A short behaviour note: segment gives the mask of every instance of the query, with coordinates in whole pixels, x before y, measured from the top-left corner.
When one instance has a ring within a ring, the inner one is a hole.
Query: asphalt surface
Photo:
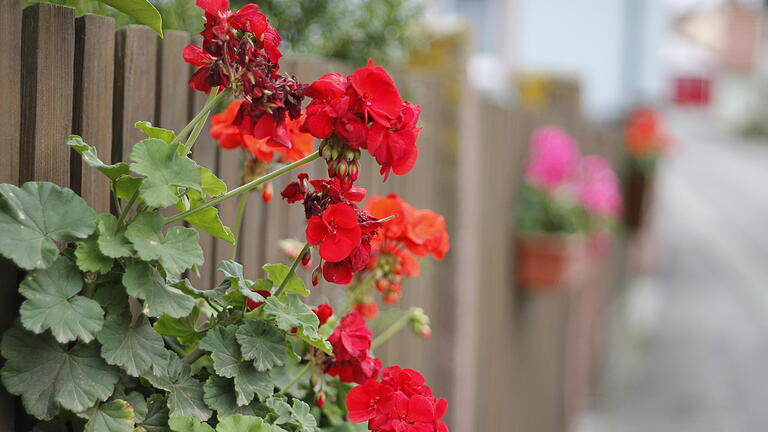
[[[676,150],[661,170],[649,252],[653,271],[630,284],[625,305],[623,326],[618,326],[603,388],[596,399],[596,407],[576,429],[593,432],[768,432],[768,143],[741,139],[721,129],[704,112],[674,111],[668,113],[668,126],[678,142]]]

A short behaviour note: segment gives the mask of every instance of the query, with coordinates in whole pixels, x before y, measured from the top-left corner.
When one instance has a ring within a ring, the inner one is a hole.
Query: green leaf
[[[194,161],[185,156],[180,156],[177,151],[177,145],[167,143],[159,139],[151,138],[140,141],[134,146],[130,155],[132,162],[130,168],[135,173],[146,176],[139,189],[141,197],[147,205],[155,208],[171,206],[177,202],[179,197],[177,187],[189,188],[194,190],[201,191],[201,181],[198,166]]]
[[[202,265],[204,261],[203,252],[198,243],[199,237],[197,231],[186,227],[176,226],[169,228],[166,235],[162,235],[163,218],[159,213],[153,212],[140,214],[131,222],[126,231],[126,236],[133,244],[140,258],[146,261],[157,260],[161,263],[168,274],[178,275],[194,265]]]
[[[114,192],[117,198],[128,200],[132,197],[139,188],[143,182],[143,178],[129,176],[127,175],[119,177],[115,182],[114,187]]]
[[[263,321],[250,319],[237,329],[236,338],[240,345],[242,355],[245,360],[253,360],[254,367],[260,371],[266,371],[276,366],[282,366],[285,362],[285,358],[287,355],[285,336],[275,328]]]
[[[198,347],[210,351],[216,373],[227,378],[234,378],[235,390],[237,394],[237,402],[241,407],[251,402],[256,394],[261,400],[273,393],[274,387],[267,373],[257,371],[252,364],[243,361],[236,335],[237,327],[232,325],[227,327],[217,327],[210,329],[205,337],[201,341]]]
[[[270,291],[272,287],[272,282],[265,280],[259,280],[252,282],[244,277],[242,265],[232,260],[225,260],[219,263],[217,269],[223,273],[230,285],[236,288],[237,296],[230,296],[227,300],[236,302],[241,305],[245,303],[242,297],[246,297],[255,302],[262,302],[266,299],[256,292],[256,290],[263,290]]]
[[[165,397],[159,394],[152,394],[147,401],[147,413],[143,420],[139,421],[139,427],[144,429],[137,429],[137,432],[141,431],[154,432],[168,432],[169,413]]]
[[[60,253],[55,241],[66,242],[86,238],[94,232],[96,213],[84,201],[71,190],[46,182],[27,182],[20,188],[7,184],[0,184],[0,192],[4,197],[0,202],[0,253],[15,262],[18,266],[28,270],[44,268],[50,265]]]
[[[109,257],[104,255],[100,250],[96,236],[92,236],[83,241],[77,242],[77,247],[75,251],[76,260],[78,268],[84,272],[98,272],[102,274],[108,273],[111,269],[113,265],[113,260]]]
[[[269,280],[277,287],[279,287],[288,275],[290,270],[288,266],[281,264],[267,264],[262,267],[265,271]],[[306,288],[304,282],[294,273],[291,274],[285,287],[285,292],[298,294],[303,296],[307,296],[311,293]]]
[[[253,416],[236,415],[228,417],[222,418],[216,430],[218,432],[274,432],[275,430],[272,426],[264,422],[261,418]]]
[[[192,225],[205,232],[230,243],[235,243],[235,238],[230,228],[224,225],[220,218],[218,209],[214,207],[209,207],[195,213],[191,214],[183,219]],[[190,198],[190,208],[193,209],[198,207],[204,203],[203,199],[195,198]],[[180,211],[187,210],[179,203],[178,207]]]
[[[203,167],[199,167],[201,178],[202,194],[207,196],[214,197],[222,194],[227,191],[227,187],[226,183],[215,175],[210,169]]]
[[[207,424],[198,422],[196,419],[188,417],[173,417],[169,419],[169,426],[173,432],[214,432],[214,428]]]
[[[145,301],[144,308],[148,316],[159,317],[165,314],[175,318],[179,318],[189,315],[195,305],[194,299],[186,295],[177,289],[167,285],[164,279],[154,267],[144,262],[135,262],[127,265],[123,280],[124,285],[128,294],[141,299]]]
[[[132,251],[131,244],[125,236],[119,229],[117,217],[110,214],[99,214],[97,219],[98,239],[98,244],[99,248],[104,255],[113,258],[127,257],[132,255]]]
[[[93,297],[102,307],[108,313],[114,313],[127,312],[129,308],[129,303],[128,296],[118,274],[116,280],[97,280],[96,285],[96,290]]]
[[[237,400],[237,396],[235,392],[234,382],[231,378],[226,378],[216,375],[211,375],[204,385],[204,400],[207,406],[216,411],[219,416],[227,416],[236,414],[253,415],[254,411],[251,405],[239,406]]]
[[[120,376],[117,369],[106,364],[101,358],[97,344],[79,344],[69,349],[57,343],[53,337],[47,334],[37,335],[19,328],[12,328],[4,334],[0,350],[6,362],[0,374],[3,384],[10,393],[21,396],[27,413],[41,419],[51,419],[59,410],[60,406],[73,412],[81,412],[93,406],[97,401],[106,399],[112,394]]]
[[[229,288],[229,286],[224,285],[220,285],[213,289],[205,290],[200,290],[192,286],[190,281],[187,279],[183,279],[172,283],[173,287],[177,288],[186,294],[198,299],[207,299],[211,300],[218,299],[224,296]]]
[[[160,37],[163,37],[163,32],[162,17],[156,8],[148,0],[98,0],[120,11],[134,19],[140,23],[152,28]]]
[[[117,399],[90,409],[85,412],[85,417],[89,419],[85,426],[85,432],[133,432],[135,420],[135,415],[133,407],[126,401]]]
[[[195,306],[190,314],[184,317],[178,318],[174,318],[167,315],[164,315],[155,322],[153,327],[156,332],[162,335],[179,338],[182,343],[190,343],[198,338],[197,326],[200,316],[200,311],[199,307]]]
[[[292,328],[298,328],[298,334],[303,339],[327,353],[331,352],[331,345],[321,337],[318,332],[319,320],[312,310],[295,295],[288,295],[284,303],[273,296],[266,299],[266,303],[263,307],[264,314],[269,317],[275,320],[277,326],[288,333]]]
[[[148,138],[154,138],[159,139],[167,143],[171,143],[174,139],[176,137],[175,132],[171,130],[153,126],[150,122],[146,121],[139,121],[135,123],[135,127],[140,130],[146,134]]]
[[[304,402],[298,399],[294,399],[292,407],[283,398],[273,397],[266,401],[267,406],[279,416],[273,423],[277,425],[286,424],[290,424],[297,427],[297,431],[304,432],[315,432],[317,429],[317,422],[315,418],[310,412],[310,407]]]
[[[99,159],[96,148],[85,143],[80,136],[74,135],[70,135],[67,144],[78,153],[86,164],[93,168],[97,169],[105,175],[112,181],[116,180],[120,176],[129,174],[130,170],[128,165],[122,162],[114,164],[106,164]]]
[[[162,336],[153,330],[146,316],[138,316],[135,323],[131,324],[131,316],[127,314],[113,314],[108,317],[101,332],[98,333],[97,338],[102,345],[101,352],[102,356],[109,364],[122,367],[130,376],[138,377],[145,374],[152,368],[153,364],[161,363],[166,359],[167,353]]]
[[[59,342],[66,343],[80,338],[84,342],[90,342],[102,327],[104,320],[104,312],[97,302],[89,298],[76,295],[82,290],[83,280],[80,272],[66,257],[60,256],[51,266],[43,270],[37,270],[28,275],[20,285],[19,291],[26,298],[20,309],[21,321],[25,328],[39,334],[49,329]]]
[[[142,394],[138,392],[134,391],[124,396],[123,399],[130,404],[134,411],[135,417],[135,423],[141,423],[146,417],[148,412],[148,408],[147,403]]]
[[[183,416],[192,417],[205,422],[210,416],[212,412],[205,404],[203,400],[203,389],[201,383],[192,377],[190,366],[182,363],[175,354],[169,354],[166,361],[155,365],[153,373],[147,376],[151,384],[168,392],[168,406],[170,410],[170,416]]]

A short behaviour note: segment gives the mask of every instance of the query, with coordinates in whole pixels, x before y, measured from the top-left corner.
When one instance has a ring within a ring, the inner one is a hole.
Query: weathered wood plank
[[[69,172],[70,149],[65,145],[71,129],[72,118],[74,38],[74,9],[43,3],[24,9],[23,16],[22,49],[22,107],[21,118],[20,181],[37,180],[51,181],[67,187],[70,183]]]
[[[155,118],[155,109],[157,62],[156,35],[148,26],[130,25],[118,30],[116,35],[115,56],[115,75],[114,90],[113,123],[112,158],[113,162],[128,160],[131,148],[134,143],[144,138],[143,133],[135,128],[135,123],[142,120],[151,121]]]
[[[190,36],[187,32],[169,30],[165,32],[163,40],[158,38],[157,79],[155,119],[154,123],[161,127],[179,131],[189,122],[188,115],[191,94],[187,82],[190,75],[190,66],[181,58],[184,47],[190,43]]]
[[[0,0],[0,45],[7,54],[0,57],[0,76],[5,77],[0,83],[0,98],[3,102],[3,114],[0,118],[0,152],[4,155],[0,160],[0,183],[18,183],[19,169],[20,100],[21,96],[21,33],[22,13],[20,0]]]
[[[93,15],[85,15],[76,19],[75,30],[76,34],[73,119],[72,132],[83,137],[85,142],[95,147],[101,157],[107,159],[111,158],[115,39],[115,24],[112,18]],[[88,167],[77,154],[72,154],[70,180],[72,187],[92,206],[99,212],[108,212],[110,208],[110,182],[98,171]]]
[[[21,2],[17,0],[0,0],[0,44],[8,54],[0,57],[0,76],[6,77],[0,83],[0,100],[4,101],[4,111],[0,118],[0,154],[4,155],[0,160],[0,182],[17,184],[19,180],[19,150],[21,86],[21,35],[22,15]],[[18,276],[16,266],[10,261],[0,257],[0,332],[4,332],[7,328],[11,327],[16,317],[19,300],[17,290]],[[16,400],[0,385],[0,430],[15,430],[14,424],[16,419],[15,410]]]

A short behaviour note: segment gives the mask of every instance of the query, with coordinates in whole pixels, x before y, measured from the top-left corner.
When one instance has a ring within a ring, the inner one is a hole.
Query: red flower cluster
[[[333,347],[333,357],[328,359],[324,368],[324,372],[333,377],[337,377],[343,382],[354,382],[360,384],[369,379],[378,377],[382,365],[380,360],[370,355],[372,333],[367,327],[364,319],[356,311],[351,311],[341,319],[337,327],[328,339]]]
[[[202,48],[191,44],[184,49],[183,56],[187,62],[200,68],[192,75],[189,83],[192,88],[207,93],[212,87],[231,88],[234,95],[244,99],[233,121],[247,134],[260,139],[267,139],[270,143],[290,148],[291,144],[287,123],[288,119],[298,119],[301,114],[301,104],[305,87],[293,77],[278,74],[281,55],[279,48],[281,38],[275,29],[269,26],[267,19],[255,4],[248,4],[236,12],[229,11],[228,0],[197,0],[196,4],[206,12],[204,30],[200,33],[203,37]]]
[[[402,100],[394,82],[384,69],[369,60],[369,64],[348,77],[335,73],[325,74],[306,89],[306,95],[314,100],[307,106],[307,118],[302,129],[325,141],[321,147],[321,153],[328,163],[329,175],[350,182],[356,181],[358,166],[359,148],[367,149],[381,166],[381,173],[387,178],[391,171],[400,176],[412,170],[418,155],[416,141],[421,128],[416,126],[421,107]]]
[[[377,432],[449,432],[446,424],[441,421],[447,410],[447,401],[433,397],[431,388],[424,383],[424,377],[415,370],[392,366],[383,370],[381,380],[370,379],[349,391],[346,401],[349,420],[357,423],[368,422],[368,429]]]
[[[391,194],[386,197],[374,196],[366,201],[365,209],[374,219],[381,219],[392,216],[396,216],[384,225],[379,236],[372,241],[372,252],[368,266],[375,274],[375,286],[383,295],[383,300],[388,303],[396,303],[401,295],[401,285],[403,277],[416,277],[420,269],[417,257],[425,257],[431,254],[435,259],[442,259],[450,247],[445,221],[442,216],[428,209],[416,209],[395,194]]]
[[[309,181],[307,174],[301,173],[297,182],[290,183],[282,192],[282,196],[290,203],[303,201],[308,222],[305,233],[307,241],[311,246],[319,246],[322,274],[327,281],[339,284],[348,284],[352,279],[354,273],[365,269],[370,259],[371,242],[377,234],[381,224],[353,202],[362,200],[366,193],[364,189],[351,187],[351,184],[344,184],[336,177],[329,180],[321,179]]]
[[[217,141],[218,145],[225,149],[236,149],[240,148],[248,151],[253,158],[266,163],[276,161],[282,163],[298,161],[312,152],[313,136],[299,131],[300,127],[304,120],[303,113],[299,118],[287,120],[286,125],[290,143],[290,147],[276,146],[267,139],[260,139],[243,132],[241,128],[234,123],[237,113],[244,101],[240,100],[231,103],[224,112],[212,116],[211,123],[210,136]]]

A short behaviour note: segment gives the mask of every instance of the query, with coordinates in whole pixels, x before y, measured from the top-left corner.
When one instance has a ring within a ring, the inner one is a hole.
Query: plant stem
[[[371,349],[374,349],[380,346],[389,339],[400,331],[408,322],[413,314],[414,309],[411,309],[396,321],[388,328],[373,340],[371,345]]]
[[[232,246],[230,257],[231,260],[235,260],[236,258],[239,241],[239,237],[243,220],[244,214],[246,209],[246,205],[249,193],[243,193],[240,197],[237,210],[233,234],[234,234],[235,241]]]
[[[176,339],[168,336],[163,336],[164,341],[166,342],[169,347],[179,355],[180,355],[184,356],[186,353]]]
[[[128,213],[138,197],[139,193],[139,189],[137,188],[136,190],[129,200],[125,208],[122,210],[118,219],[118,226],[122,225]]]
[[[283,280],[278,288],[273,295],[278,298],[283,292],[289,280],[294,273],[296,268],[298,264],[306,253],[308,253],[310,245],[306,243],[301,251],[294,261],[287,274]]]
[[[319,152],[315,152],[300,160],[284,166],[272,172],[243,185],[228,192],[212,199],[195,208],[186,211],[165,219],[165,225],[185,218],[189,216],[228,199],[232,197],[248,191],[267,181],[271,180],[283,174],[312,161],[320,157]]]
[[[280,390],[279,394],[284,394],[288,391],[295,385],[296,385],[301,378],[311,369],[312,363],[310,360],[306,365],[284,388]]]
[[[188,354],[183,357],[181,361],[186,364],[190,365],[199,359],[206,354],[206,351],[200,348],[196,348]]]
[[[172,141],[171,144],[177,144],[200,123],[204,116],[207,120],[207,116],[211,110],[216,104],[230,93],[229,89],[226,89],[220,93],[217,94],[218,90],[218,86],[211,89],[211,90],[204,106],[195,116],[176,136]],[[183,155],[186,155],[191,147],[191,144],[188,149],[186,144]],[[203,124],[206,120],[202,120]]]

